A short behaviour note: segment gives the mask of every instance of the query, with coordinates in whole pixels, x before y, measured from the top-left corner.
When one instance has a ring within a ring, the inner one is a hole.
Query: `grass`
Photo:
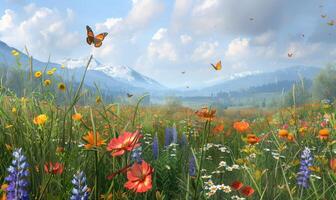
[[[63,81],[55,75],[49,77],[45,69],[41,78],[30,77],[19,91],[28,91],[19,95],[5,85],[1,85],[0,96],[0,183],[9,184],[4,178],[9,175],[7,169],[11,164],[13,151],[21,147],[29,165],[28,190],[31,199],[69,199],[74,186],[71,182],[75,173],[79,170],[86,174],[89,199],[237,199],[241,198],[254,199],[335,199],[336,183],[335,166],[330,166],[330,160],[335,158],[335,109],[333,105],[315,104],[271,110],[248,108],[217,110],[215,118],[197,117],[194,109],[178,106],[173,107],[161,106],[142,106],[142,101],[146,96],[140,97],[134,106],[117,104],[113,102],[98,101],[85,97],[86,101],[80,102],[85,95],[85,71],[81,83],[76,87],[68,84],[65,91],[52,90],[42,84],[46,78],[51,79],[54,86]],[[137,148],[133,147],[122,155],[113,157],[107,147],[111,140],[120,136],[126,131],[134,133],[138,129],[141,133],[141,159],[152,167],[151,178],[151,188],[143,193],[137,193],[124,187],[128,179],[126,175],[130,166],[137,162],[130,153]],[[309,148],[313,157],[308,188],[302,188],[297,184],[297,180],[302,152],[305,147]],[[44,169],[44,165],[49,162],[62,164],[64,168],[62,173],[47,173]],[[237,191],[229,186],[235,181],[239,181],[245,186],[250,186],[254,192],[249,196],[241,189]],[[239,132],[233,127],[233,123],[244,120],[251,126],[246,130]],[[84,148],[87,142],[83,139],[91,130],[93,134],[93,148]],[[153,139],[157,133],[159,144],[158,160],[153,155]],[[252,133],[257,137],[268,136],[254,144],[248,143],[248,138]],[[47,120],[39,125],[33,122],[35,117],[42,114],[47,115]],[[295,138],[279,137],[279,129],[285,129]],[[196,173],[190,173],[190,156],[195,156],[195,164]],[[329,134],[326,139],[319,139],[321,128],[328,128]],[[213,128],[219,124],[223,124],[225,129],[215,132]],[[76,121],[71,117],[76,113],[80,113],[82,118]],[[167,127],[173,127],[173,135],[168,137]],[[104,144],[98,146],[99,136],[104,140]],[[5,195],[7,190],[1,190],[0,195]],[[62,74],[61,69],[57,69],[56,73]],[[113,173],[113,179],[106,178]],[[20,64],[20,68],[30,67]],[[86,69],[91,65],[89,61]],[[174,134],[176,129],[177,139]],[[186,142],[181,138],[187,138]]]

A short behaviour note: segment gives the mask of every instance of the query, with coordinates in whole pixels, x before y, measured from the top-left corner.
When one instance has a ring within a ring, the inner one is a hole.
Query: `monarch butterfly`
[[[101,33],[95,36],[92,30],[89,26],[86,26],[87,32],[87,36],[86,40],[89,45],[94,44],[95,47],[97,48],[101,46],[104,39],[108,34],[107,32]]]
[[[222,68],[222,66],[221,61],[219,61],[215,64],[217,65],[211,64],[214,69],[217,70],[221,70]]]
[[[133,94],[127,93],[127,97],[130,98],[134,95]]]

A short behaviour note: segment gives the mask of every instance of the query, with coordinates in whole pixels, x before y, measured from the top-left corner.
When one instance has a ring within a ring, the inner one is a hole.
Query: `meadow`
[[[140,97],[134,105],[122,105],[112,102],[105,102],[98,89],[93,101],[81,101],[85,95],[85,72],[81,83],[76,86],[66,83],[59,77],[64,67],[37,71],[31,66],[31,73],[21,75],[28,77],[20,95],[1,84],[0,97],[0,182],[1,186],[0,195],[1,199],[84,199],[154,199],[158,200],[187,199],[262,199],[266,200],[301,199],[336,199],[336,169],[335,104],[327,101],[276,109],[241,108],[222,110],[205,106],[194,109],[181,106],[143,106],[142,101],[147,95]],[[20,66],[20,55],[13,52]],[[29,65],[20,67],[29,69]]]

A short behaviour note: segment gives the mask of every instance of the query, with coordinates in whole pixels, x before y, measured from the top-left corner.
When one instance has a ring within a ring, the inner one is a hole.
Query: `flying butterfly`
[[[187,72],[183,71],[180,73],[184,74]]]
[[[290,58],[293,57],[293,53],[288,53],[288,57]]]
[[[250,17],[249,20],[252,21],[255,19],[252,17]]]
[[[219,61],[215,64],[217,65],[211,64],[214,69],[217,70],[221,70],[222,68],[222,66],[221,61]]]
[[[127,97],[130,98],[134,95],[133,94],[127,93]]]
[[[326,18],[328,16],[326,15],[321,15],[322,18]]]
[[[333,26],[335,22],[333,21],[335,20],[332,20],[327,23],[329,26]]]
[[[95,36],[92,30],[89,26],[86,26],[87,32],[87,36],[86,40],[89,45],[94,44],[95,47],[97,48],[101,46],[102,44],[102,42],[108,34],[107,32],[101,33]]]

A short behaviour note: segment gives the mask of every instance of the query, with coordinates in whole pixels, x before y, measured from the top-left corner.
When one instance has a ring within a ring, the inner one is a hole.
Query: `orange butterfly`
[[[222,66],[221,61],[219,61],[215,64],[217,65],[211,64],[214,69],[217,70],[221,70],[222,68]]]
[[[288,53],[288,57],[291,58],[293,55],[293,53]]]
[[[97,48],[101,46],[104,39],[108,34],[107,32],[101,33],[95,36],[92,30],[89,26],[86,26],[87,32],[87,36],[86,40],[89,45],[94,44],[95,47]]]

